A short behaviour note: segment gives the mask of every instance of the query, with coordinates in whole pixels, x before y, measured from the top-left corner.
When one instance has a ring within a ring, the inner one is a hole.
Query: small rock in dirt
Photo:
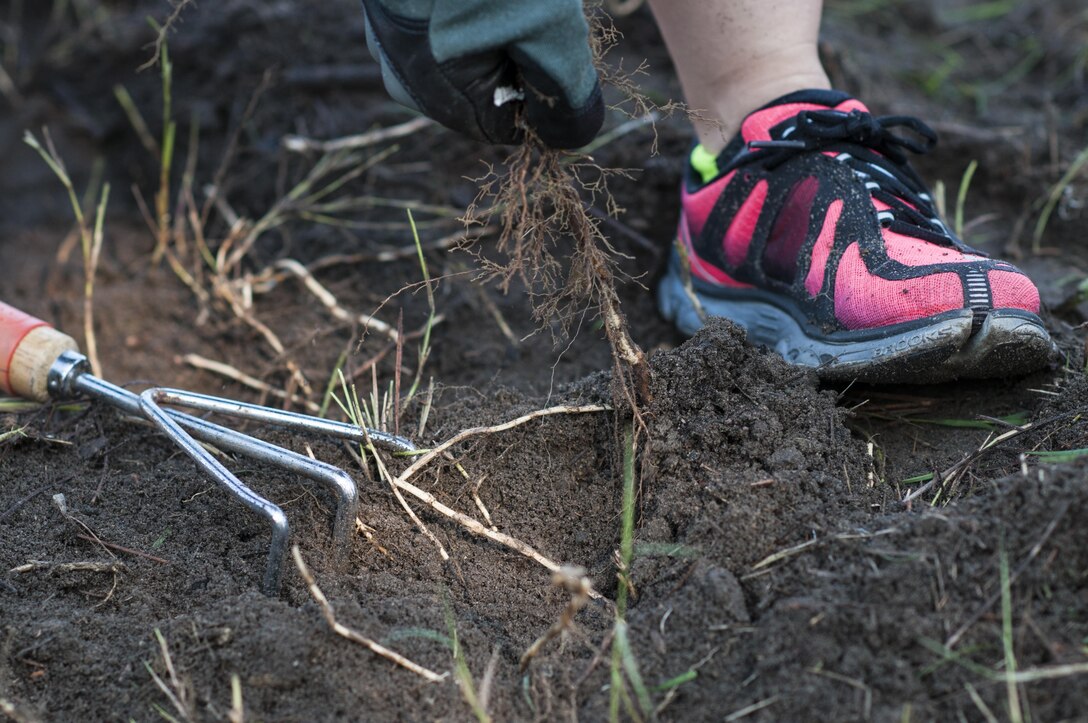
[[[723,621],[750,622],[750,617],[740,583],[731,571],[716,565],[708,565],[693,575],[693,582],[697,587],[707,609],[716,611]]]
[[[107,440],[104,436],[100,436],[79,445],[77,451],[80,459],[85,460],[90,459],[100,454],[107,444]]]
[[[787,446],[776,450],[768,459],[767,462],[772,471],[789,470],[799,470],[805,468],[805,457],[803,453],[795,447],[791,446]]]

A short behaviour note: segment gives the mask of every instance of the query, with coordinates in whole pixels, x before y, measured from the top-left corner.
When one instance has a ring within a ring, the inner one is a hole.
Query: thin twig
[[[448,677],[448,673],[439,674],[421,666],[338,622],[332,607],[325,595],[318,586],[314,577],[302,559],[299,548],[296,544],[292,549],[292,555],[299,573],[305,582],[310,594],[321,609],[324,617],[330,628],[338,635],[366,647],[376,654],[415,673],[430,682],[441,682]]]
[[[363,314],[354,314],[341,306],[335,296],[316,280],[307,268],[294,259],[281,259],[275,263],[276,268],[288,271],[302,281],[304,285],[335,318],[350,323],[357,323],[369,330],[373,330],[386,336],[396,343],[399,336],[398,331],[389,324],[369,315]]]
[[[91,536],[81,534],[76,536],[88,541],[97,543],[113,550],[145,558],[160,564],[172,564],[167,560],[141,551],[105,541]]]
[[[283,390],[276,388],[265,382],[249,375],[227,364],[208,359],[197,354],[189,353],[180,357],[180,361],[196,368],[222,375],[252,389],[265,393],[280,399],[289,399],[292,403],[304,406],[308,411],[315,412],[319,411],[319,404],[295,395],[289,395]]]
[[[285,136],[282,141],[282,145],[286,150],[298,153],[316,151],[327,153],[346,150],[352,150],[370,146],[386,141],[408,136],[435,124],[434,120],[424,117],[419,117],[407,122],[394,126],[378,129],[360,134],[327,141],[322,141],[295,135]]]
[[[107,572],[116,574],[125,570],[125,565],[118,561],[105,562],[93,561],[68,562],[64,563],[35,560],[31,560],[26,563],[10,569],[8,573],[19,574],[40,570],[47,570],[51,573],[76,572],[96,572],[103,573]]]
[[[594,413],[610,411],[612,407],[596,404],[575,406],[562,405],[536,410],[504,423],[492,426],[469,428],[458,433],[420,457],[396,478],[396,482],[401,483],[406,481],[434,459],[451,447],[472,437],[488,434],[493,434],[511,429],[536,419],[558,414],[571,414]]]

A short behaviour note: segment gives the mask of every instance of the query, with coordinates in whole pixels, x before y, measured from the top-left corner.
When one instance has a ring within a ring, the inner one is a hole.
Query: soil
[[[630,169],[610,186],[624,214],[603,223],[631,278],[620,292],[633,337],[651,356],[653,394],[640,440],[634,541],[625,629],[646,702],[626,667],[619,717],[671,720],[1088,720],[1088,483],[1084,334],[1084,175],[1058,183],[1088,141],[1088,17],[1079,1],[827,3],[823,51],[835,84],[859,93],[878,113],[921,115],[942,133],[941,148],[917,163],[924,176],[943,183],[950,211],[969,162],[979,165],[966,197],[966,234],[974,245],[1014,258],[1040,285],[1061,359],[1028,378],[930,386],[830,387],[747,342],[724,320],[683,341],[657,315],[649,291],[675,224],[675,190],[690,139],[685,120],[676,116],[624,133],[593,154],[601,166]],[[250,426],[247,431],[346,469],[358,480],[362,524],[342,557],[331,554],[332,495],[276,467],[224,454],[223,463],[287,513],[292,537],[341,623],[446,677],[435,684],[334,633],[290,560],[278,595],[261,593],[269,526],[210,481],[166,437],[102,404],[70,401],[5,412],[0,443],[0,713],[14,721],[231,720],[234,680],[248,720],[536,720],[609,718],[623,492],[622,413],[555,414],[461,443],[412,479],[447,506],[485,521],[474,492],[496,528],[559,562],[583,567],[598,594],[521,670],[520,656],[561,617],[571,598],[539,563],[463,528],[411,497],[407,501],[450,558],[411,520],[374,468],[341,442]],[[0,222],[6,262],[0,269],[0,297],[68,331],[83,345],[83,268],[64,189],[21,137],[46,125],[80,192],[103,177],[113,188],[93,300],[103,378],[139,390],[154,382],[284,407],[271,388],[319,405],[338,366],[368,398],[398,378],[396,345],[332,314],[300,280],[286,274],[253,286],[250,310],[235,314],[220,296],[202,300],[160,259],[135,195],[153,201],[160,172],[113,93],[126,87],[155,135],[163,122],[159,70],[136,70],[153,52],[146,16],[168,14],[166,3],[85,0],[77,3],[8,3],[0,12]],[[194,194],[201,203],[214,180],[233,214],[257,219],[312,169],[319,155],[289,153],[280,142],[289,133],[326,140],[411,120],[386,98],[366,50],[356,2],[223,2],[187,8],[169,38],[178,147],[170,198],[177,197],[195,123]],[[232,278],[238,281],[288,257],[308,266],[342,308],[403,325],[402,396],[417,373],[418,335],[430,312],[403,207],[413,203],[424,247],[455,232],[482,174],[504,154],[432,127],[362,150],[369,167],[333,197],[364,199],[332,225],[295,216],[260,237]],[[398,429],[423,447],[549,406],[611,403],[609,350],[592,312],[579,319],[572,340],[537,329],[523,288],[506,293],[476,279],[472,254],[433,248],[426,255],[438,315],[418,394],[402,409]],[[625,37],[609,58],[630,68],[646,57],[650,72],[637,80],[655,101],[679,96],[679,88],[646,8],[617,22]],[[264,391],[194,365],[190,354],[221,362],[268,385]],[[223,205],[209,213],[205,230],[212,246],[230,232]],[[1057,201],[1037,243],[1032,235],[1050,193]],[[278,351],[246,315],[283,342]],[[385,456],[395,474],[411,461]]]

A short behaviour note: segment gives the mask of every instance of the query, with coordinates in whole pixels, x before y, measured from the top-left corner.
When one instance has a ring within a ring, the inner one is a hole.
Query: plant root
[[[584,568],[574,567],[564,567],[554,573],[552,577],[552,584],[565,590],[571,594],[571,600],[562,612],[559,620],[554,624],[525,651],[519,662],[519,671],[524,672],[531,661],[547,643],[571,627],[575,616],[589,602],[592,585]]]
[[[448,677],[448,673],[438,674],[385,647],[338,622],[332,607],[328,600],[317,584],[315,578],[304,562],[297,545],[292,547],[292,555],[300,575],[303,579],[311,596],[321,609],[323,615],[330,628],[338,635],[367,648],[376,654],[420,676],[429,682],[442,682]]]

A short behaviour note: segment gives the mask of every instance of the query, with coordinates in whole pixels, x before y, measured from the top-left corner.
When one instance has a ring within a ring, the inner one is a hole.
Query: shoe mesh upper
[[[835,199],[829,206],[822,225],[820,233],[813,247],[810,266],[805,281],[805,287],[810,296],[814,298],[819,295],[824,285],[826,267],[833,245],[843,203],[841,199]]]
[[[889,279],[873,274],[868,268],[860,254],[859,244],[853,243],[847,247],[838,266],[835,279],[834,309],[836,318],[848,329],[866,329],[907,322],[964,307],[963,287],[959,275],[953,272],[938,272],[915,278]]]
[[[746,117],[740,133],[718,160],[724,175],[702,186],[689,179],[682,193],[681,241],[688,247],[693,276],[716,288],[753,287],[789,298],[806,323],[829,332],[873,329],[967,308],[983,313],[995,308],[1039,312],[1039,295],[1033,283],[1007,262],[992,260],[965,247],[937,218],[927,191],[906,164],[904,150],[925,151],[918,143],[887,130],[899,124],[924,135],[933,133],[916,119],[873,118],[859,101],[834,91],[806,91],[789,96]]]

